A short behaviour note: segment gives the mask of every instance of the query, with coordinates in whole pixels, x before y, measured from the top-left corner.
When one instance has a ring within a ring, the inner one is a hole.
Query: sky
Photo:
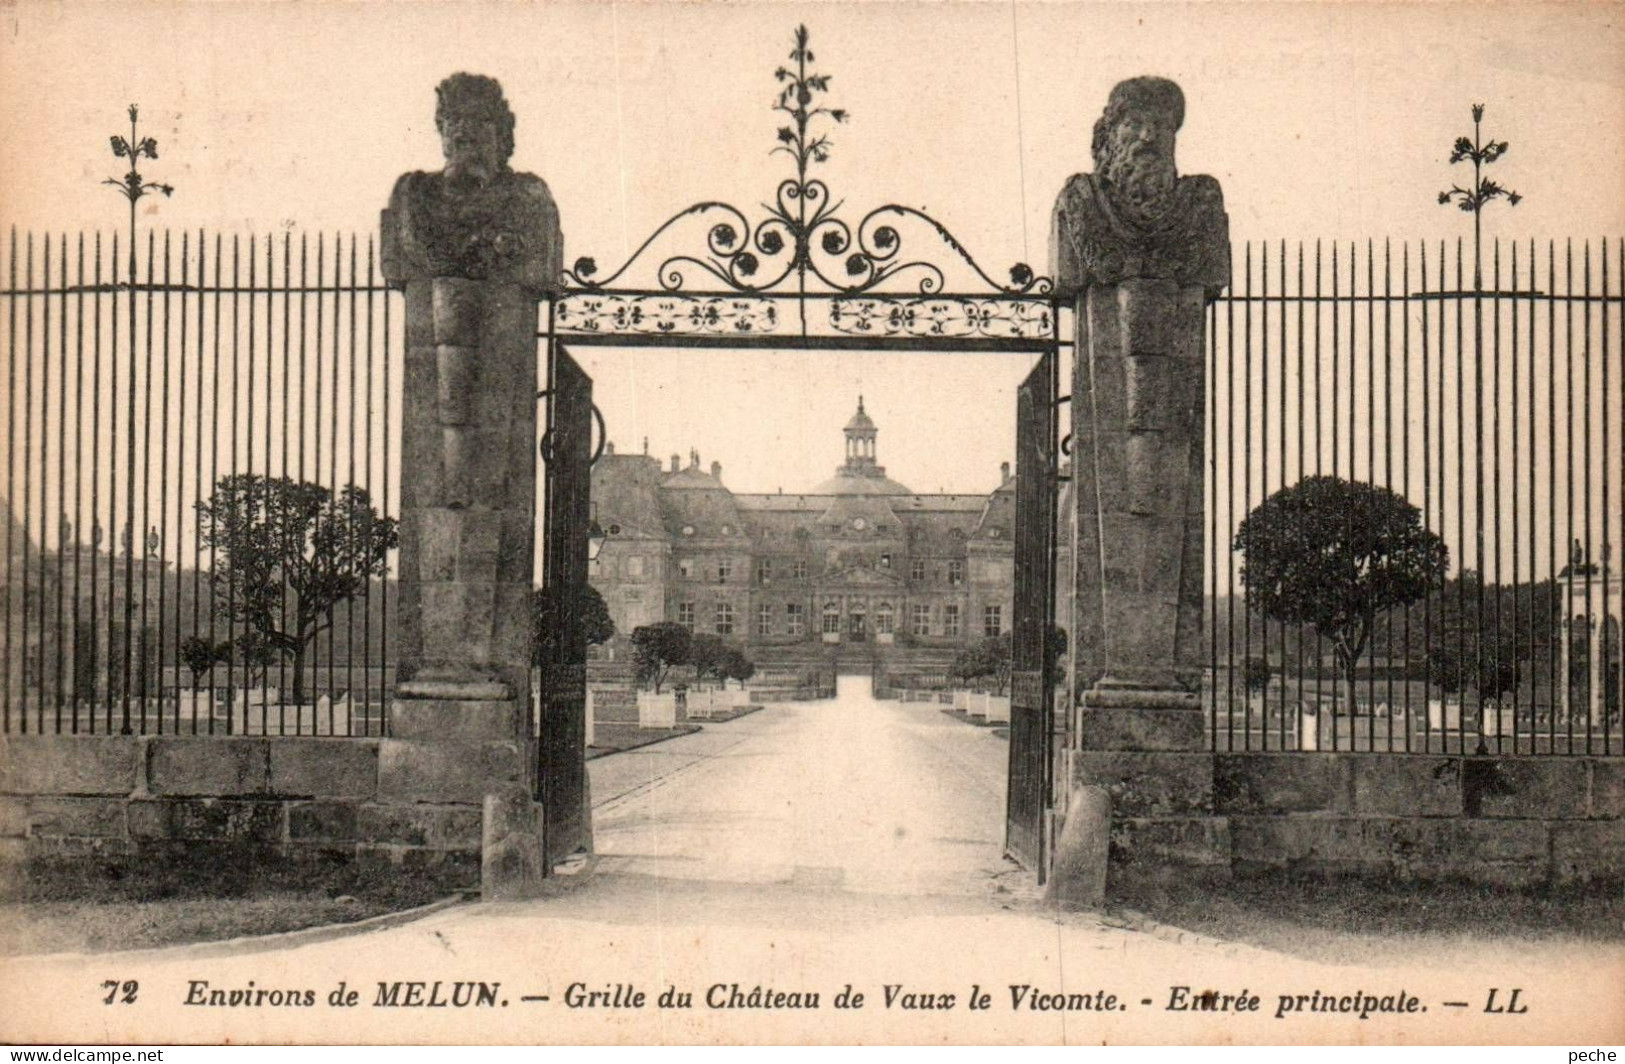
[[[1625,38],[1618,5],[1478,3],[931,4],[21,3],[0,11],[1,224],[48,231],[121,227],[124,205],[101,180],[120,171],[106,146],[133,101],[162,151],[146,172],[177,191],[142,201],[142,226],[244,233],[370,232],[399,173],[439,167],[432,87],[449,72],[466,69],[500,78],[519,120],[514,167],[543,175],[560,205],[568,261],[589,254],[607,271],[671,215],[697,200],[727,199],[752,215],[787,173],[785,157],[773,156],[772,69],[786,60],[795,24],[808,24],[819,71],[832,75],[831,103],[851,113],[821,174],[852,217],[891,201],[930,211],[996,275],[1017,260],[1047,269],[1049,210],[1066,176],[1089,168],[1088,135],[1113,82],[1146,72],[1175,78],[1185,89],[1188,113],[1178,146],[1181,171],[1213,173],[1224,186],[1234,240],[1456,239],[1468,218],[1436,203],[1437,191],[1467,176],[1446,161],[1454,137],[1471,131],[1470,104],[1487,103],[1486,133],[1512,145],[1494,175],[1525,198],[1486,217],[1489,233],[1509,238],[1617,236],[1625,228]],[[1029,366],[1024,357],[689,355],[595,352],[589,368],[617,447],[719,460],[739,490],[794,491],[824,477],[841,459],[840,430],[861,392],[880,427],[879,460],[915,490],[988,491],[1012,449],[1014,388]]]

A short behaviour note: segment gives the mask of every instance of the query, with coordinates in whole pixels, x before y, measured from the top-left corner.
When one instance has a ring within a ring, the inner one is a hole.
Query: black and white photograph
[[[0,601],[0,1041],[19,1046],[833,1045],[1556,1046],[1602,1062],[1625,1037],[1625,10],[1618,3],[1068,2],[141,3],[19,0],[0,6]]]

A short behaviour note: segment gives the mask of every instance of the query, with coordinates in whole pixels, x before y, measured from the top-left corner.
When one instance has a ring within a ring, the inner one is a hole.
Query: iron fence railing
[[[225,237],[203,233],[148,233],[135,247],[118,236],[13,233],[4,247],[5,394],[3,627],[0,637],[0,723],[6,733],[379,735],[386,732],[393,580],[373,572],[332,602],[309,595],[316,617],[304,619],[292,574],[316,543],[344,543],[376,514],[386,518],[397,501],[401,306],[379,278],[372,241],[348,236]],[[221,494],[227,478],[238,478],[235,496]],[[355,506],[350,487],[365,491],[365,505]],[[216,503],[206,519],[198,504]]]
[[[1490,245],[1477,274],[1463,245],[1253,245],[1237,249],[1234,285],[1210,308],[1208,515],[1210,657],[1206,689],[1213,748],[1623,754],[1620,569],[1611,552],[1625,534],[1620,500],[1625,372],[1622,366],[1620,243]],[[0,575],[0,726],[6,732],[377,735],[387,731],[393,577],[367,579],[307,644],[301,670],[285,644],[267,649],[253,618],[232,600],[242,583],[217,577],[221,551],[204,542],[197,509],[233,474],[363,489],[379,515],[390,516],[398,499],[402,305],[379,279],[372,243],[351,237],[148,235],[132,258],[127,239],[11,234],[4,249],[5,560]],[[1241,519],[1275,490],[1326,472],[1389,488],[1413,502],[1450,549],[1450,575],[1423,600],[1384,615],[1350,685],[1320,633],[1263,617],[1247,602],[1233,540]],[[221,650],[217,663],[188,662],[192,639]],[[276,621],[298,608],[296,596],[271,594]]]
[[[1620,413],[1625,410],[1621,323],[1625,245],[1549,242],[1486,245],[1477,264],[1471,246],[1434,244],[1255,244],[1235,249],[1234,282],[1210,311],[1208,517],[1210,661],[1205,687],[1214,749],[1551,754],[1625,754],[1621,717],[1620,568],[1612,553],[1622,538]],[[1325,473],[1390,489],[1412,503],[1449,550],[1449,574],[1409,607],[1385,610],[1351,676],[1324,632],[1262,616],[1244,593],[1243,557],[1231,548],[1240,522],[1272,492]]]

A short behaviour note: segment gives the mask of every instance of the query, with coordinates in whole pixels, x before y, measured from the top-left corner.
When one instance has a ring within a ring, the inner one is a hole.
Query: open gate
[[[1045,835],[1052,797],[1054,655],[1046,652],[1054,613],[1060,351],[1072,345],[1062,319],[1071,310],[1053,291],[1052,280],[1017,262],[997,281],[939,221],[914,208],[890,203],[850,219],[811,167],[827,159],[829,141],[811,131],[815,124],[842,120],[845,112],[816,105],[828,79],[811,71],[806,28],[798,28],[790,66],[779,70],[780,109],[794,118],[774,149],[794,159],[795,173],[782,180],[758,221],[724,201],[700,202],[672,216],[614,270],[602,271],[593,257],[582,256],[564,271],[562,290],[550,298],[539,337],[547,354],[544,588],[560,632],[544,653],[537,792],[543,803],[549,864],[591,843],[584,760],[586,647],[579,604],[587,582],[592,409],[590,380],[563,348],[607,347],[1009,354],[1038,359],[1018,395],[1013,678],[1006,853],[1044,877]]]
[[[535,794],[542,804],[545,867],[551,869],[568,856],[590,848],[590,819],[586,783],[586,637],[582,612],[588,584],[593,409],[591,380],[560,343],[546,343],[546,426],[541,445],[544,466],[543,589],[547,636],[541,652],[539,732]]]
[[[1049,634],[1054,627],[1058,428],[1057,407],[1057,359],[1053,352],[1045,352],[1017,392],[1014,577],[1012,636],[1011,709],[1005,851],[1025,867],[1037,870],[1041,883],[1047,870],[1046,821],[1052,802],[1054,653],[1048,652]]]

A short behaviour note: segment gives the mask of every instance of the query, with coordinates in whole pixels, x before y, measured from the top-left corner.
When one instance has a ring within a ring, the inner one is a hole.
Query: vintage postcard
[[[27,1044],[1567,1044],[1579,1051],[1625,1040],[1625,555],[1625,29],[1612,3],[90,3],[17,0],[0,6],[0,314],[4,330],[0,680],[0,1039]]]

